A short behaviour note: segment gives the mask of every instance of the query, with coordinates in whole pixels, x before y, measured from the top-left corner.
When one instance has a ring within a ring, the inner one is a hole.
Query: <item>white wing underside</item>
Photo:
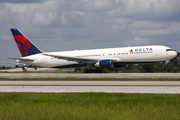
[[[55,58],[62,59],[69,61],[75,61],[82,64],[94,64],[98,62],[99,60],[103,60],[101,59],[97,59],[93,58],[95,59],[91,58],[85,58],[79,57],[65,56],[53,54],[41,54],[43,55],[50,56]],[[108,58],[115,62],[116,61],[120,61],[120,59],[114,58]]]
[[[84,58],[77,57],[67,56],[58,55],[52,54],[41,54],[43,55],[50,56],[55,58],[62,59],[69,61],[75,61],[79,63],[89,64],[93,64],[99,61],[98,60],[98,59]]]

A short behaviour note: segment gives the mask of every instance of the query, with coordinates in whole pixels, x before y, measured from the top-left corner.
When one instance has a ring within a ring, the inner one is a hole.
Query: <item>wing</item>
[[[5,63],[17,65],[21,64],[23,63],[12,62],[2,61],[0,61]]]
[[[75,61],[82,64],[82,63],[87,64],[93,64],[99,61],[98,60],[98,59],[85,58],[79,57],[66,56],[51,54],[41,54],[43,55],[50,56],[55,58],[62,59],[70,61]]]

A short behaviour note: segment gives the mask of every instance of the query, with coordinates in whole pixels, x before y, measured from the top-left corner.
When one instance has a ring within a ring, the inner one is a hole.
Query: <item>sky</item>
[[[12,62],[14,61],[4,59],[4,57],[21,57],[20,53],[16,45],[9,28],[18,28],[40,49],[46,52],[91,49],[103,48],[122,47],[132,46],[151,45],[162,45],[167,46],[180,52],[180,0],[0,0],[0,42],[1,40],[0,49],[0,66],[14,66],[3,61]]]

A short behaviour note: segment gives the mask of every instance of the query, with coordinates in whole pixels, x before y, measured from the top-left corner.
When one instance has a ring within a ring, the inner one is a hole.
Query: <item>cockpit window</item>
[[[166,49],[166,51],[174,51],[171,49]]]

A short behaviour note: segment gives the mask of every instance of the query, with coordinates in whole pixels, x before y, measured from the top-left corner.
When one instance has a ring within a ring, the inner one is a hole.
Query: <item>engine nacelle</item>
[[[98,61],[94,66],[96,67],[105,68],[113,68],[114,64],[112,60],[102,60]]]

